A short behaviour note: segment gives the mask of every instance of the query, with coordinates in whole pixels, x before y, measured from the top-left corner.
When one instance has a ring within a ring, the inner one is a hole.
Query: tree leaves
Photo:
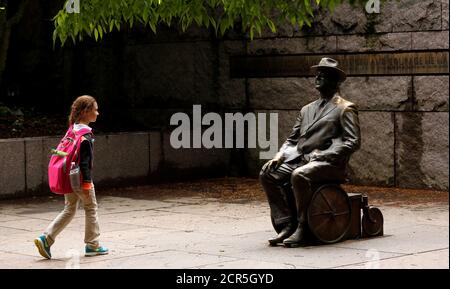
[[[336,5],[340,4],[343,0],[81,0],[80,5],[80,13],[67,13],[65,4],[53,19],[55,28],[53,35],[54,45],[58,39],[62,46],[69,37],[74,41],[81,41],[84,35],[92,37],[97,41],[101,40],[105,34],[121,29],[121,25],[128,25],[131,29],[137,22],[149,27],[156,34],[158,25],[163,24],[170,26],[176,24],[184,31],[193,24],[207,28],[212,27],[217,35],[224,35],[228,30],[233,29],[236,22],[241,22],[242,32],[248,32],[252,40],[256,31],[260,36],[262,32],[266,28],[275,33],[280,22],[289,23],[302,27],[304,23],[311,26],[315,11],[320,8],[333,10]],[[366,0],[345,0],[349,2],[363,2]]]

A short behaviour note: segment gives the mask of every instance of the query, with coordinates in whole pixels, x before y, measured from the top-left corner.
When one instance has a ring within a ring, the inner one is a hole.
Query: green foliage
[[[58,38],[63,46],[68,38],[74,42],[83,40],[86,35],[93,38],[97,41],[102,39],[105,34],[120,29],[125,25],[132,27],[137,22],[149,27],[155,34],[159,24],[174,25],[179,25],[183,31],[194,23],[200,26],[214,29],[217,35],[224,35],[227,30],[234,28],[235,23],[241,23],[242,30],[249,33],[251,40],[257,32],[260,36],[263,29],[268,28],[274,33],[278,25],[286,22],[301,27],[305,25],[311,26],[315,11],[319,8],[333,10],[336,5],[340,4],[344,0],[80,0],[80,13],[67,13],[65,4],[53,19],[55,27],[53,38],[55,44]],[[363,0],[346,0],[350,2],[366,2]]]

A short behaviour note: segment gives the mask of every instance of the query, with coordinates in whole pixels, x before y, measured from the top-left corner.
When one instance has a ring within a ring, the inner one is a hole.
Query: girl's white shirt
[[[75,131],[79,131],[80,129],[85,128],[91,129],[91,127],[87,126],[89,125],[75,123],[73,127],[73,128]]]

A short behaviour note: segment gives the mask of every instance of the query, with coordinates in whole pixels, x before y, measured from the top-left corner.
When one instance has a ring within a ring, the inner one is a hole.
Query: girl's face
[[[96,121],[97,117],[99,114],[98,110],[98,106],[96,102],[95,102],[93,106],[92,110],[89,111],[85,113],[83,118],[83,122],[89,123],[94,122]]]

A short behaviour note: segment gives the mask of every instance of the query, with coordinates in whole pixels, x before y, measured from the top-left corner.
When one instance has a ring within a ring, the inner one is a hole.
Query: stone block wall
[[[162,130],[162,135],[153,133],[138,137],[131,143],[141,146],[159,147],[163,153],[136,151],[134,157],[124,152],[110,166],[102,167],[100,173],[116,177],[127,176],[127,171],[118,170],[119,159],[134,167],[141,175],[148,171],[161,173],[157,179],[170,175],[175,171],[195,171],[204,176],[219,174],[257,175],[263,161],[259,160],[259,149],[230,150],[222,149],[201,149],[171,150],[167,137],[174,128],[169,125],[171,115],[177,112],[191,113],[193,104],[202,104],[202,111],[223,112],[278,112],[279,146],[284,141],[291,129],[299,109],[319,96],[313,87],[313,77],[265,78],[232,78],[230,70],[230,57],[237,56],[343,54],[436,51],[449,51],[448,20],[449,0],[382,0],[380,14],[367,14],[362,6],[339,5],[333,13],[319,13],[310,27],[299,28],[283,24],[275,34],[267,31],[252,41],[245,35],[232,31],[218,40],[211,31],[192,27],[185,34],[173,28],[161,27],[156,36],[147,28],[137,26],[133,29],[106,36],[102,43],[85,42],[75,47],[70,46],[55,51],[41,45],[37,49],[47,49],[39,59],[46,59],[53,72],[39,73],[49,77],[35,81],[36,68],[45,66],[26,62],[14,67],[22,67],[16,81],[24,81],[22,93],[40,91],[40,87],[45,87],[46,99],[61,108],[76,95],[87,93],[97,96],[102,112],[101,121],[116,123],[131,121],[146,130]],[[387,75],[349,76],[340,89],[344,97],[356,103],[359,109],[363,140],[362,147],[351,159],[351,181],[357,184],[439,189],[448,190],[448,137],[449,77],[448,71],[442,75]],[[14,164],[16,172],[26,171],[22,179],[6,184],[4,180],[9,180],[8,170],[0,175],[2,190],[17,191],[38,187],[46,175],[38,168],[43,165],[48,144],[46,139],[36,139],[20,144],[24,151],[0,155],[0,170],[12,158],[18,160],[27,158],[27,168],[21,160]],[[20,36],[21,41],[10,49],[18,61],[28,55],[20,43],[33,40]],[[121,143],[121,136],[99,138],[105,143]],[[111,155],[106,146],[99,145],[100,155]],[[10,150],[13,145],[0,143],[0,152]],[[39,25],[33,17],[28,17],[35,26],[24,29],[32,34],[32,28]],[[152,159],[141,166],[140,161]],[[51,32],[48,37],[51,44]]]
[[[449,79],[448,72],[443,75],[415,75],[349,76],[340,88],[343,96],[358,105],[362,132],[362,148],[353,155],[350,164],[350,176],[353,183],[370,185],[393,186],[415,188],[430,188],[448,190],[448,125]],[[409,0],[381,2],[381,14],[366,14],[363,7],[353,7],[347,4],[341,5],[331,14],[320,13],[310,28],[299,30],[294,27],[286,26],[276,34],[267,32],[261,37],[248,43],[246,55],[346,54],[384,52],[442,51],[449,49],[448,18],[448,0],[407,1]],[[285,117],[319,96],[313,87],[313,78],[269,78],[247,78],[247,97],[251,108],[256,110],[281,111],[279,115],[280,143],[285,129],[290,129],[282,122],[287,121],[293,123],[295,117]],[[256,153],[249,158],[256,162]]]
[[[157,131],[95,135],[94,148],[94,166],[92,172],[92,177],[96,187],[101,188],[130,185],[146,184],[158,181],[162,178],[168,180],[178,180],[182,177],[192,177],[199,174],[208,175],[220,174],[224,175],[230,170],[231,150],[210,150],[202,149],[182,151],[173,149],[168,142],[168,134]],[[5,198],[49,194],[47,169],[50,158],[50,149],[56,147],[60,139],[60,137],[41,137],[14,139],[0,139],[0,199]]]
[[[319,13],[311,27],[298,28],[287,25],[282,25],[276,34],[267,31],[252,41],[247,36],[232,32],[222,39],[215,39],[209,31],[193,27],[186,33],[167,29],[155,36],[143,29],[137,29],[127,35],[122,54],[123,79],[120,111],[125,111],[128,117],[150,129],[156,128],[165,131],[162,142],[164,146],[168,145],[167,136],[174,128],[169,125],[170,116],[176,112],[191,113],[193,104],[201,104],[204,111],[225,112],[277,112],[279,116],[279,146],[290,132],[299,108],[319,97],[313,86],[314,77],[262,78],[232,78],[230,71],[230,57],[237,56],[343,54],[436,51],[443,51],[449,48],[448,27],[448,0],[427,0],[423,1],[403,0],[390,0],[381,2],[381,14],[367,14],[362,6],[339,5],[333,13]],[[355,103],[359,107],[363,139],[362,148],[353,157],[350,164],[351,181],[358,184],[420,188],[448,189],[448,117],[448,104],[449,80],[448,73],[437,75],[385,75],[349,76],[342,86],[341,91],[345,98]],[[228,153],[223,149],[204,150],[182,149],[171,152],[165,160],[168,167],[205,171],[206,166],[202,163],[201,155],[225,160]],[[259,149],[248,149],[237,154],[245,157],[232,157],[226,161],[230,168],[238,167],[240,174],[256,176],[264,161],[259,159]],[[108,87],[107,78],[100,79],[94,87]],[[213,162],[219,166],[212,166],[207,175],[225,166],[219,162]],[[218,170],[224,174],[231,173]]]

